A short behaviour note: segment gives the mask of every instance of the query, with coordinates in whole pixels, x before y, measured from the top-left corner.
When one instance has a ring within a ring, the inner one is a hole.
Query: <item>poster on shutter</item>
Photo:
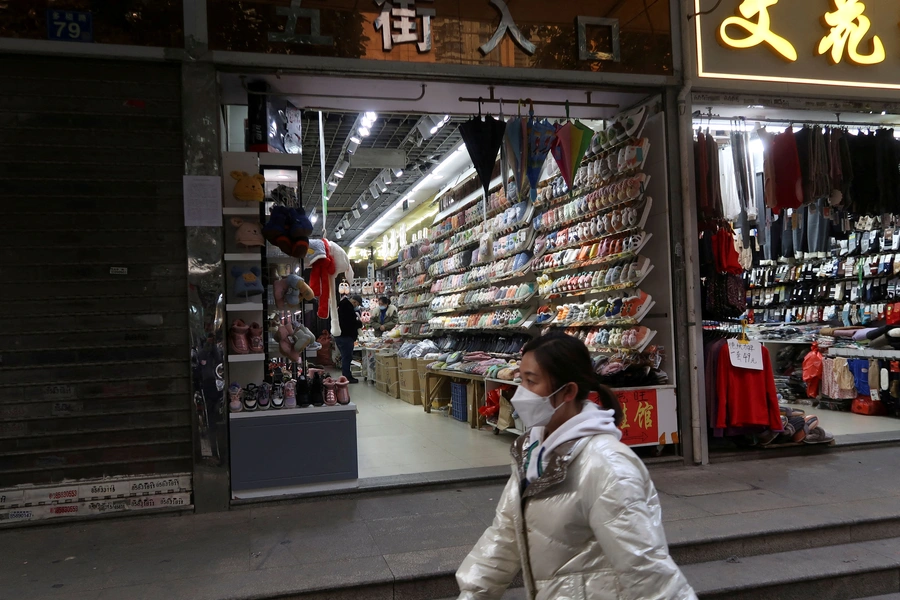
[[[729,339],[727,341],[731,366],[738,368],[742,368],[754,370],[763,370],[762,349],[762,343],[751,341],[742,343],[735,339]]]
[[[220,176],[183,176],[184,226],[210,227],[222,227],[222,181]]]
[[[653,389],[633,389],[631,390],[616,390],[616,394],[621,404],[623,412],[623,418],[621,429],[623,433],[622,442],[631,446],[655,443],[659,440],[659,416],[657,390]]]

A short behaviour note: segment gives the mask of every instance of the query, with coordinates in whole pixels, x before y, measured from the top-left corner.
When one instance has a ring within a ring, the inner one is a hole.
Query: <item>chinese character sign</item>
[[[616,394],[622,406],[623,412],[623,421],[621,427],[623,433],[622,442],[629,445],[641,445],[655,443],[659,440],[659,420],[657,391],[652,389],[639,389],[635,390],[617,390]]]
[[[868,54],[859,53],[859,46],[868,34],[871,24],[868,18],[863,15],[866,6],[857,0],[834,0],[836,10],[825,14],[824,19],[827,25],[831,26],[830,32],[821,40],[817,50],[819,54],[824,54],[830,50],[833,63],[838,63],[842,60],[845,48],[848,59],[857,64],[876,64],[885,60],[885,51],[880,38],[876,35],[871,39],[872,51]]]
[[[206,0],[210,50],[361,59],[475,67],[504,67],[663,75],[673,74],[670,0],[659,0],[641,5],[610,0],[568,0],[554,3],[543,0],[322,0]]]
[[[694,17],[697,39],[699,76],[704,77],[841,85],[851,87],[900,89],[900,3],[884,0],[755,0],[694,0],[699,13]]]
[[[385,51],[390,51],[395,44],[415,43],[419,52],[429,52],[432,48],[432,41],[431,20],[436,15],[434,8],[415,7],[416,0],[375,0],[376,4],[381,8],[381,12],[374,24],[376,30],[382,31],[382,46]],[[432,2],[432,0],[417,0],[421,4],[425,2]]]

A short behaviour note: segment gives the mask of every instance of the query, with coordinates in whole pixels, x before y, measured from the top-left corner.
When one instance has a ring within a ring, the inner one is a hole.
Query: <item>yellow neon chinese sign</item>
[[[797,60],[798,56],[795,47],[787,40],[771,31],[771,19],[768,9],[778,3],[778,0],[744,0],[738,9],[743,18],[735,16],[725,19],[719,29],[720,41],[726,46],[738,49],[744,49],[754,47],[760,44],[766,43],[781,57],[792,62]],[[732,38],[727,31],[728,26],[740,27],[750,35],[743,38]],[[756,22],[750,21],[754,17],[758,17]]]
[[[833,0],[837,10],[825,14],[824,20],[831,28],[829,33],[821,39],[817,50],[820,55],[831,50],[831,60],[836,64],[842,60],[845,49],[849,60],[854,63],[864,65],[876,64],[884,61],[886,56],[883,44],[876,34],[872,39],[872,53],[862,55],[859,51],[859,46],[869,31],[871,24],[869,19],[863,15],[866,6],[857,0]]]

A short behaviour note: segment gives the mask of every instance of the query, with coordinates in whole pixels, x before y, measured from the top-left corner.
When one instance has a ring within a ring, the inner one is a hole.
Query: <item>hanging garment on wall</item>
[[[789,128],[784,132],[773,137],[772,153],[774,165],[776,200],[775,210],[782,211],[789,208],[798,208],[802,203],[803,198],[800,166],[796,140],[793,131]]]
[[[739,198],[736,178],[735,174],[733,146],[728,145],[719,148],[720,184],[723,214],[725,219],[732,220],[737,218],[741,212],[741,203]]]
[[[717,405],[716,428],[756,426],[765,426],[775,431],[782,431],[782,423],[773,370],[771,364],[768,351],[765,347],[761,348],[763,364],[763,370],[744,369],[732,366],[727,345],[723,345],[719,352],[719,360],[716,372],[717,384]]]

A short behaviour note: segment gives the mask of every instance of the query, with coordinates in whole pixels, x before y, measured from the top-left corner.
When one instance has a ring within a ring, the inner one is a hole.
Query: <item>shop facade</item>
[[[104,22],[94,24],[95,41],[123,43],[110,49],[125,69],[135,64],[134,80],[144,68],[152,79],[171,80],[170,97],[111,89],[110,95],[127,97],[122,110],[139,111],[165,105],[175,114],[161,114],[167,132],[181,139],[167,163],[183,161],[183,176],[221,178],[224,203],[218,226],[206,225],[198,212],[185,228],[189,210],[176,173],[163,191],[160,182],[139,211],[161,228],[152,235],[183,266],[177,274],[155,285],[149,314],[171,309],[175,325],[139,322],[165,338],[149,338],[129,355],[121,348],[99,356],[103,373],[117,370],[116,360],[172,363],[171,372],[160,369],[146,385],[154,396],[166,396],[153,405],[168,410],[145,445],[154,448],[170,438],[174,448],[160,448],[152,468],[142,470],[179,484],[165,493],[188,498],[196,511],[226,510],[234,497],[233,470],[246,456],[235,457],[234,420],[229,418],[227,387],[232,372],[253,361],[228,359],[228,330],[236,311],[259,310],[231,296],[234,263],[269,261],[269,252],[250,258],[246,248],[234,248],[233,218],[257,217],[265,224],[267,207],[257,214],[230,200],[232,171],[297,171],[296,177],[320,178],[307,167],[322,163],[295,161],[289,154],[248,152],[231,146],[233,127],[226,107],[248,102],[247,81],[264,81],[271,98],[291,96],[310,112],[326,109],[363,114],[368,110],[452,115],[455,119],[484,112],[514,114],[520,101],[533,100],[539,114],[562,120],[570,106],[573,114],[603,122],[635,108],[646,111],[653,134],[653,211],[648,215],[653,227],[654,307],[648,318],[665,353],[666,402],[654,403],[638,446],[656,446],[689,462],[701,462],[699,428],[692,425],[687,316],[683,304],[686,283],[681,206],[679,132],[676,114],[681,62],[677,7],[660,1],[652,10],[630,9],[606,17],[612,8],[581,2],[550,11],[541,1],[508,7],[504,2],[416,2],[413,9],[388,2],[358,10],[314,2],[259,3],[234,15],[233,3],[210,1],[200,13],[185,7],[181,46],[133,47],[120,37],[102,38]],[[63,59],[44,32],[27,31],[24,39],[3,40],[6,52],[58,54],[45,60],[92,65],[99,47],[67,43]],[[74,372],[58,391],[46,389],[41,401],[59,407],[87,404],[84,387],[98,378]],[[307,213],[316,205],[329,239],[337,243],[335,223],[352,216],[358,205],[332,202],[329,216],[317,202],[302,198]],[[13,520],[47,518],[56,503],[28,501],[24,499],[2,505]],[[115,512],[142,503],[138,494],[86,496],[79,490],[75,497],[79,503],[105,503]],[[24,475],[10,485],[33,484],[46,491],[63,478],[79,478],[81,470],[56,471],[44,481]],[[34,430],[16,424],[7,436],[18,449],[34,442]],[[99,248],[96,259],[110,275],[129,276],[137,266],[107,265],[109,255]],[[79,429],[102,433],[111,422],[106,415],[101,426],[80,420]],[[94,485],[110,478],[108,467],[86,472]],[[152,252],[142,252],[155,278],[164,276]],[[508,105],[456,101],[458,97],[512,100]],[[318,146],[301,143],[303,157],[319,154]],[[23,397],[5,395],[3,405],[24,405]],[[137,458],[117,451],[121,460],[136,469]],[[10,372],[9,387],[30,382]],[[122,306],[132,321],[141,308]],[[73,347],[86,355],[89,344],[78,340]],[[112,297],[139,293],[115,288]],[[130,389],[109,392],[118,397],[136,393]],[[336,167],[325,158],[326,178]],[[172,218],[181,222],[180,232],[171,230]],[[135,149],[160,155],[162,148]],[[424,104],[411,91],[421,87]],[[110,437],[100,444],[119,448]],[[70,463],[81,466],[86,459],[78,456]],[[161,196],[171,197],[175,205],[163,204]],[[39,418],[28,413],[15,422]],[[439,99],[429,90],[447,90]],[[138,419],[142,429],[154,419]],[[557,298],[554,306],[575,301]],[[121,434],[132,443],[136,434]],[[166,136],[154,135],[160,145]]]
[[[842,3],[700,2],[684,6],[686,85],[681,96],[681,147],[691,166],[683,172],[683,194],[693,200],[685,236],[701,242],[692,248],[697,266],[687,298],[689,315],[702,324],[690,342],[705,359],[697,370],[701,395],[694,414],[708,431],[703,454],[712,457],[738,449],[895,440],[898,428],[896,401],[890,387],[897,356],[887,333],[893,324],[894,216],[897,188],[894,132],[899,119],[896,86],[898,35],[882,25],[897,17],[890,3],[852,3],[855,13]],[[751,339],[750,346],[773,365],[759,381],[769,389],[758,394],[760,413],[744,422],[724,396],[735,373],[721,347],[743,333]],[[739,239],[736,265],[715,248],[715,240],[725,235]],[[730,280],[742,285],[733,303],[715,294]],[[781,419],[786,433],[773,435]]]

